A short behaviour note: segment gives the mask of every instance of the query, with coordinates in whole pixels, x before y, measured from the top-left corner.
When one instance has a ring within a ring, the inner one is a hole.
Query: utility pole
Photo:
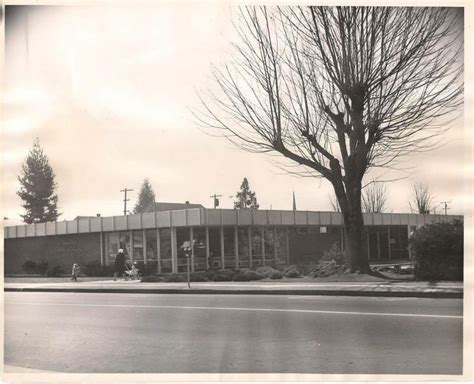
[[[219,197],[223,196],[221,195],[213,194],[215,195],[211,195],[210,198],[213,198],[214,205],[214,209],[215,209],[219,206],[219,202],[218,197]]]
[[[120,192],[124,192],[124,208],[123,212],[125,216],[127,213],[127,201],[129,201],[129,199],[127,199],[127,192],[133,191],[133,189],[129,189],[125,188],[126,189],[120,190]]]
[[[447,215],[447,210],[451,208],[446,207],[448,206],[446,205],[452,201],[443,201],[445,202],[441,202],[441,204],[444,204],[445,215]]]

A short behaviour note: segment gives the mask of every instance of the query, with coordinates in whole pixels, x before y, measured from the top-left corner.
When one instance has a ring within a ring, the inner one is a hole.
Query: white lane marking
[[[301,295],[296,296],[288,296],[287,299],[290,300],[333,300],[337,299],[342,300],[347,300],[347,296],[333,296]],[[382,302],[391,301],[414,300],[418,300],[421,298],[413,297],[366,297],[362,296],[357,299],[364,299],[371,302],[376,301],[384,301]],[[424,299],[429,299],[428,297]]]
[[[46,303],[24,302],[13,302],[9,301],[4,304],[36,305],[41,306],[69,306],[92,307],[106,307],[129,308],[145,308],[168,309],[186,309],[209,310],[247,311],[279,312],[302,313],[327,314],[350,315],[377,316],[411,317],[438,318],[463,319],[463,316],[451,315],[416,314],[404,313],[391,313],[369,312],[341,311],[308,310],[296,309],[261,308],[229,307],[215,307],[193,306],[179,306],[155,305],[101,304],[73,303]]]

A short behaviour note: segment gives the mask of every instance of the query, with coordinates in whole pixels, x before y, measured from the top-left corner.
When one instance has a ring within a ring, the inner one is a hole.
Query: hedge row
[[[426,225],[416,230],[410,239],[410,247],[414,257],[414,273],[416,279],[425,280],[463,280],[463,223],[457,220],[450,223],[437,223]]]

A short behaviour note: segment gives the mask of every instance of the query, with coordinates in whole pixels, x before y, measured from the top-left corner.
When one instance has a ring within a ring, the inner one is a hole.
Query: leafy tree
[[[362,211],[362,180],[370,169],[376,167],[391,167],[404,155],[431,148],[450,122],[461,114],[463,101],[463,8],[381,7],[240,7],[240,19],[235,22],[239,40],[235,44],[235,53],[229,63],[213,70],[216,87],[201,95],[204,111],[196,114],[202,123],[219,130],[227,138],[245,150],[264,153],[276,153],[286,159],[290,173],[313,177],[323,177],[332,185],[342,213],[345,233],[347,264],[351,271],[370,272]]]
[[[418,182],[413,185],[413,194],[409,203],[411,211],[416,213],[425,214],[429,214],[432,209],[433,196],[430,193],[428,184],[422,182]]]
[[[142,185],[139,193],[138,200],[134,208],[134,213],[142,213],[150,204],[155,202],[155,195],[153,191],[152,187],[148,179],[149,178],[145,178]]]
[[[40,146],[39,140],[37,138],[32,148],[22,167],[21,175],[17,177],[20,184],[20,188],[16,193],[24,202],[23,207],[27,213],[21,216],[26,224],[56,221],[59,215],[57,206],[58,198],[56,193],[57,185],[55,181],[55,175],[47,157]]]
[[[256,193],[250,190],[249,185],[247,178],[244,178],[242,183],[240,187],[240,191],[236,195],[237,200],[234,203],[234,208],[239,209],[245,208],[249,208],[258,209],[259,205],[257,202]]]
[[[387,208],[387,192],[385,184],[381,183],[372,182],[365,190],[362,195],[362,207],[364,212],[373,213],[380,213],[384,212]]]

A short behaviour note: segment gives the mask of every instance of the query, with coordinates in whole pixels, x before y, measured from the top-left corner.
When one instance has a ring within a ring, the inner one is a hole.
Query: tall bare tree
[[[423,182],[418,182],[413,185],[413,193],[410,202],[409,200],[410,210],[413,212],[424,214],[429,214],[433,207],[433,197],[430,192],[428,184]]]
[[[373,213],[380,213],[384,212],[387,208],[387,192],[386,185],[383,183],[372,182],[363,190],[362,197],[362,208],[364,212]]]
[[[432,147],[434,139],[457,114],[463,100],[463,9],[446,8],[368,7],[244,7],[239,10],[239,18],[235,24],[239,35],[232,61],[223,66],[215,67],[213,74],[218,89],[200,94],[204,110],[196,116],[206,125],[219,129],[225,137],[249,151],[279,153],[293,165],[290,171],[325,178],[332,184],[343,215],[347,262],[351,271],[369,272],[361,203],[362,180],[370,168],[391,166],[404,154]]]

